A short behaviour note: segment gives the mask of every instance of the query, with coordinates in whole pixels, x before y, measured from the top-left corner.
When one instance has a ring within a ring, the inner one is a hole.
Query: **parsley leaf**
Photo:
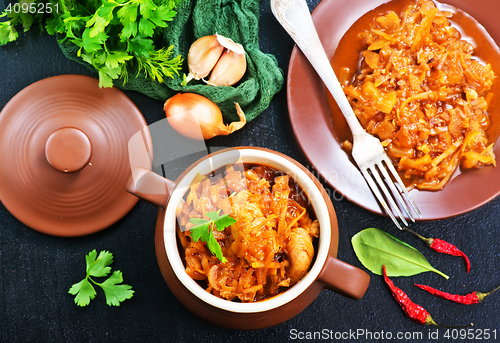
[[[219,231],[223,231],[227,227],[236,223],[236,220],[228,215],[219,216],[220,210],[219,211],[206,213],[206,215],[210,220],[199,218],[191,218],[190,222],[195,225],[190,230],[190,235],[195,242],[200,240],[205,243],[210,252],[216,256],[222,263],[226,263],[227,259],[223,256],[221,248],[214,236],[213,233],[214,228]]]
[[[18,33],[14,26],[12,25],[10,21],[6,21],[8,22],[0,22],[0,46],[16,40],[18,37]]]
[[[107,55],[105,65],[109,68],[113,69],[114,68],[119,68],[121,64],[128,60],[132,59],[133,57],[124,52],[116,51],[118,52],[113,52]]]
[[[94,299],[97,293],[94,288],[88,280],[87,278],[72,286],[69,291],[70,294],[75,295],[75,303],[82,307],[87,306],[90,302],[90,301]]]
[[[223,256],[221,248],[219,244],[215,238],[212,232],[211,231],[209,237],[206,243],[206,244],[208,248],[212,253],[216,255],[216,256],[222,263],[226,263],[227,259]]]
[[[210,213],[206,213],[206,214],[210,219],[214,221],[218,231],[222,231],[227,227],[236,223],[236,220],[228,215],[220,216],[219,217],[219,212],[208,212]]]
[[[148,37],[152,37],[154,33],[155,24],[153,24],[150,20],[143,18],[141,18],[139,22],[139,32],[144,35]]]
[[[125,25],[121,33],[122,40],[124,40],[137,35],[138,30],[137,26],[138,26],[136,22],[132,22],[126,25]]]
[[[138,35],[125,41],[128,43],[129,51],[133,53],[137,58],[140,58],[149,59],[153,46],[153,41],[150,39],[146,38],[142,35]]]
[[[123,26],[127,26],[128,24],[135,23],[137,18],[138,5],[136,4],[130,4],[132,5],[122,7],[118,10],[117,14]]]
[[[121,271],[114,271],[112,275],[102,283],[100,285],[104,292],[106,297],[106,301],[109,306],[120,306],[120,302],[121,302],[132,297],[134,292],[131,286],[126,284],[120,284],[123,280]]]
[[[109,266],[113,261],[113,255],[106,251],[101,251],[98,257],[96,250],[92,250],[86,257],[86,262],[87,274],[90,276],[100,277],[104,277],[108,275],[111,270]]]
[[[74,300],[77,305],[82,307],[86,306],[94,299],[97,293],[92,283],[102,288],[106,297],[106,301],[109,306],[119,306],[121,302],[132,297],[134,292],[131,286],[126,284],[120,284],[124,281],[121,271],[114,271],[104,282],[100,283],[93,280],[90,276],[95,277],[105,277],[110,273],[113,260],[113,254],[107,251],[101,251],[98,256],[95,249],[87,254],[85,258],[86,262],[86,277],[81,281],[71,286],[68,293],[76,296]]]

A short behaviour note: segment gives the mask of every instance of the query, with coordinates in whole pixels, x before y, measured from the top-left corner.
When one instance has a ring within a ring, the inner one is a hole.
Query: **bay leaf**
[[[410,276],[425,272],[432,271],[448,279],[447,275],[432,267],[423,255],[415,248],[380,229],[376,228],[368,228],[359,232],[352,237],[352,244],[356,255],[364,267],[378,275],[382,275],[382,266],[385,265],[388,276]]]

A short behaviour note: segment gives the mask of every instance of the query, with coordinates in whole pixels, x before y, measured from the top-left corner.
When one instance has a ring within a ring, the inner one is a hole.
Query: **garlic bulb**
[[[191,45],[188,55],[188,60],[189,74],[186,80],[186,83],[193,79],[200,80],[210,75],[209,81],[205,81],[210,85],[217,86],[231,86],[238,82],[244,75],[247,67],[245,50],[241,44],[236,43],[232,40],[218,34],[201,37]]]
[[[239,54],[231,50],[226,50],[221,56],[219,60],[215,66],[212,71],[209,79],[207,83],[214,86],[229,86],[234,84],[240,80],[245,73],[246,69],[246,60],[243,54]]]
[[[224,50],[224,48],[217,40],[215,35],[211,36],[200,37],[190,48],[188,55],[188,65],[190,73],[194,79],[198,80],[207,76],[216,64]]]

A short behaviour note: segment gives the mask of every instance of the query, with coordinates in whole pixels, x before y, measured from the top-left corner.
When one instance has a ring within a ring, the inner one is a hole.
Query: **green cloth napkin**
[[[251,121],[268,107],[273,96],[282,88],[284,80],[283,73],[273,55],[260,52],[258,35],[259,13],[259,0],[182,0],[177,9],[177,14],[174,19],[164,31],[161,39],[164,46],[174,45],[173,56],[180,54],[184,59],[181,76],[175,79],[166,78],[163,84],[145,78],[140,74],[135,78],[136,72],[130,71],[128,82],[124,85],[122,80],[115,81],[115,86],[121,89],[137,91],[157,100],[164,101],[180,92],[191,92],[206,96],[218,105],[227,121],[239,121],[234,103],[238,102],[247,117],[247,121]],[[207,85],[200,81],[193,80],[183,87],[182,82],[182,73],[188,74],[187,57],[190,46],[198,38],[217,33],[243,45],[247,54],[247,70],[245,76],[235,85],[231,87],[216,87]],[[72,60],[85,64],[76,54],[78,48],[73,44],[60,43],[60,47],[65,55]],[[162,47],[157,44],[157,48]]]

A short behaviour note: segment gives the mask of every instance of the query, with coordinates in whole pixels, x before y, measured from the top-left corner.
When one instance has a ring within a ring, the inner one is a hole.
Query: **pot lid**
[[[79,236],[93,233],[108,227],[126,215],[139,199],[125,191],[125,186],[132,174],[128,156],[128,140],[141,129],[147,140],[151,140],[145,119],[132,101],[122,92],[115,88],[99,88],[97,79],[80,75],[61,75],[41,80],[28,86],[12,98],[0,113],[0,160],[2,164],[0,171],[0,201],[15,217],[29,227],[43,233],[58,236]]]

